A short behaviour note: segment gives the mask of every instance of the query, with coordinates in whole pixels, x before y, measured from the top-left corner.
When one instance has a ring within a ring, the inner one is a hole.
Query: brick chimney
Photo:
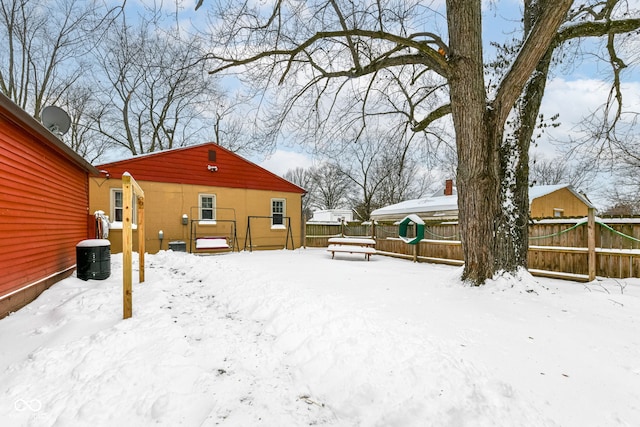
[[[453,195],[453,180],[451,179],[447,179],[445,183],[444,195],[447,196],[449,196]]]

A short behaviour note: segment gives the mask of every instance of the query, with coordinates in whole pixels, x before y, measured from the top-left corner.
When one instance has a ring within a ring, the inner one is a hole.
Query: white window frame
[[[286,211],[286,199],[282,198],[272,198],[270,203],[271,219],[271,229],[286,229],[285,223]],[[281,215],[282,219],[280,224],[275,222],[276,215]],[[278,212],[280,209],[276,209],[276,203],[281,203],[281,208],[282,212]]]
[[[553,214],[554,218],[559,218],[564,217],[564,209],[560,208],[553,208]]]
[[[122,229],[123,220],[124,214],[124,207],[123,192],[122,188],[116,188],[111,188],[110,195],[110,215],[109,219],[111,220],[110,225],[110,229]],[[134,194],[134,200],[132,200],[133,215],[132,226],[133,229],[137,229],[137,205]],[[120,198],[122,206],[116,206],[116,194],[120,194]],[[119,208],[122,212],[120,220],[118,220],[116,213]]]
[[[199,224],[205,225],[209,224],[212,225],[216,224],[216,205],[217,203],[215,194],[203,193],[198,195],[198,214]],[[203,207],[203,198],[210,198],[212,202],[212,207]],[[206,210],[211,210],[211,218],[204,218],[203,211]]]

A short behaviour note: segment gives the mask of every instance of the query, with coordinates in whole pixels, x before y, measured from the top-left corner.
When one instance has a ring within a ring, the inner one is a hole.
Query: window
[[[284,219],[286,211],[285,210],[285,199],[271,199],[271,210],[272,224],[272,228],[284,228]]]
[[[112,212],[111,216],[114,222],[123,222],[123,197],[122,190],[112,190]]]
[[[216,196],[209,194],[199,194],[199,219],[202,221],[215,222],[216,218],[216,214],[215,210],[216,206]]]
[[[553,216],[556,217],[563,217],[564,215],[564,209],[556,208],[554,208],[553,211]]]
[[[123,194],[122,189],[117,188],[113,188],[111,191],[111,203],[110,218],[112,223],[122,223],[124,218],[124,211]],[[135,199],[135,195],[133,195],[133,199],[131,205],[133,209],[133,214],[132,223],[133,225],[137,224],[137,204]],[[118,228],[117,226],[112,228]]]

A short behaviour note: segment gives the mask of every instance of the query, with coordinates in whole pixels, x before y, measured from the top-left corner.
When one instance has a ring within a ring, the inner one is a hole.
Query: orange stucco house
[[[128,172],[137,182],[145,194],[145,248],[150,253],[168,249],[194,252],[213,252],[221,249],[228,250],[291,249],[301,246],[303,238],[302,219],[302,200],[305,190],[228,150],[214,143],[204,144],[142,155],[128,159],[96,166],[101,176],[90,179],[90,212],[102,210],[109,218],[109,237],[112,253],[122,252],[122,174]],[[137,238],[134,226],[134,248],[137,247]]]

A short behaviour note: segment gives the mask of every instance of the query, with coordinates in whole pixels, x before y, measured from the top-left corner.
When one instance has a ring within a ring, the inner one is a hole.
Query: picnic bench
[[[329,246],[326,250],[332,253],[332,260],[334,257],[336,252],[349,253],[360,253],[365,255],[365,259],[369,261],[371,255],[376,253],[375,244],[375,240],[370,238],[339,237],[333,237],[328,239]]]

